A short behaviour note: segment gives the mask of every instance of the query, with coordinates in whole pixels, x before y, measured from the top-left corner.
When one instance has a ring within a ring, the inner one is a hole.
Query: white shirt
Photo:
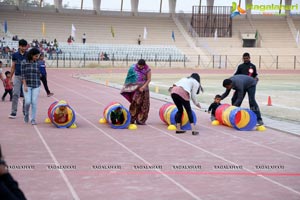
[[[179,80],[179,81],[175,83],[176,86],[180,86],[181,87],[186,91],[189,93],[191,99],[196,106],[198,103],[197,99],[196,98],[197,92],[200,86],[200,84],[193,78],[189,77],[189,78],[186,77]]]

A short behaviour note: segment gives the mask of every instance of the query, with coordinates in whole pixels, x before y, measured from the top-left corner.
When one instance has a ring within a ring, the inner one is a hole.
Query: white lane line
[[[131,154],[146,164],[152,166],[152,164],[136,153],[124,144],[120,142],[116,139],[103,130],[98,127],[86,118],[81,115],[78,113],[76,113],[76,114],[89,124],[106,136],[119,145]],[[181,189],[182,190],[188,194],[193,198],[197,200],[201,200],[201,198],[199,197],[191,191],[178,182],[160,170],[159,169],[155,169],[155,171],[156,171],[166,178]]]
[[[151,125],[147,125],[150,127],[158,131],[163,133],[164,134],[169,136],[176,140],[186,144],[199,150],[212,156],[220,159],[228,163],[238,166],[239,164],[229,160],[221,156],[207,150],[191,143],[183,139],[176,137],[173,135],[169,133],[159,129]],[[282,184],[267,177],[257,173],[247,168],[242,168],[252,174],[257,174],[257,176],[270,182],[288,190],[294,193],[295,193],[300,196],[300,192]]]
[[[246,142],[257,145],[258,146],[271,150],[275,152],[283,154],[293,158],[300,159],[300,157],[297,156],[280,150],[275,149],[271,147],[265,146],[267,145],[260,144],[256,142],[246,139],[230,134],[223,132],[219,130],[213,129],[208,126],[199,125],[201,126],[205,128],[206,128],[223,133],[223,134],[228,135],[232,137],[237,138]],[[83,95],[73,90],[66,87],[64,87],[56,83],[59,86],[64,88],[65,89],[75,93],[88,100],[94,102],[98,104],[106,106],[104,104],[97,101],[89,98],[89,97]],[[111,94],[109,95],[116,96],[112,94]],[[83,85],[79,84],[77,84],[81,86]],[[64,80],[63,78],[62,80]]]
[[[67,186],[73,198],[73,200],[80,200],[79,196],[78,195],[71,184],[67,177],[62,169],[58,169],[59,172]],[[59,165],[59,163],[51,150],[44,138],[40,132],[36,125],[33,126],[38,135],[48,152],[52,159],[56,165]]]
[[[238,136],[228,133],[224,131],[223,131],[213,128],[207,126],[199,125],[200,126],[204,128],[205,128],[215,131],[213,132],[218,132],[223,134],[226,135],[230,136],[234,138],[237,138],[243,141],[259,146],[264,148],[267,149],[280,153],[293,158],[298,159],[300,160],[300,157],[293,154],[292,154],[278,150],[268,146],[261,144],[257,142],[252,141]]]
[[[150,127],[161,132],[170,136],[177,140],[189,145],[204,152],[220,159],[226,162],[236,165],[239,165],[236,163],[226,159],[223,157],[206,150],[193,144],[189,142],[176,137],[172,135],[153,126],[149,125],[148,126]],[[109,135],[104,131],[100,129],[85,118],[81,116],[81,118],[88,122],[89,123],[97,129],[113,140],[127,150],[135,155],[140,159],[147,164],[148,164],[148,161],[145,160],[134,152],[129,149],[124,145]],[[262,175],[256,175],[270,182],[288,190],[299,195],[300,195],[300,192],[282,184],[269,178]],[[294,156],[294,155],[274,149],[270,147],[267,148],[269,148],[276,151],[277,152],[282,153],[286,155],[290,155]],[[247,168],[243,168],[247,171],[253,174],[255,174],[257,173]],[[156,171],[159,171],[163,175],[169,179],[169,178],[173,180],[173,179],[159,170]],[[91,101],[95,101],[91,99],[78,93],[79,95]],[[77,94],[74,90],[64,87],[64,88],[73,92]],[[268,147],[263,145],[262,145],[264,147]],[[98,104],[100,103],[98,102],[97,102]],[[175,180],[174,181],[177,183]]]

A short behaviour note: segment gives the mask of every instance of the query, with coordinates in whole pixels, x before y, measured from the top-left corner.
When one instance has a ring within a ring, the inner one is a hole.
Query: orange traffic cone
[[[268,96],[268,102],[267,106],[272,106],[271,98],[272,97]]]

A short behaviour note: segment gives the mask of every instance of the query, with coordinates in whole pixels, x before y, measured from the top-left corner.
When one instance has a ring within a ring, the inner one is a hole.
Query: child
[[[4,101],[7,94],[11,95],[10,96],[10,101],[12,101],[12,95],[13,87],[11,81],[11,73],[10,71],[6,71],[5,74],[6,77],[3,81],[4,86],[5,90],[5,91],[2,97],[2,101]]]
[[[66,123],[68,120],[68,108],[65,106],[60,106],[59,108],[55,110],[54,115],[54,121],[61,124]]]
[[[216,95],[214,99],[214,102],[210,104],[212,105],[209,106],[208,113],[210,114],[211,112],[211,121],[212,121],[216,120],[215,113],[216,110],[219,105],[221,105],[220,100],[221,102],[221,95]]]
[[[48,97],[52,96],[54,94],[52,93],[51,93],[48,87],[47,82],[47,77],[46,66],[44,58],[44,53],[41,53],[38,61],[40,71],[41,75],[40,80],[41,80],[43,84]]]
[[[124,115],[121,107],[117,107],[116,109],[111,112],[110,116],[112,124],[123,124],[123,123],[125,119],[124,120]]]

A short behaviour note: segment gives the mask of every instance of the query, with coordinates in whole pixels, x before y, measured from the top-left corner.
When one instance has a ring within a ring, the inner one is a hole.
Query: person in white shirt
[[[195,105],[199,108],[201,108],[200,104],[197,100],[196,96],[199,94],[200,90],[203,92],[203,89],[200,82],[200,77],[198,73],[192,73],[191,76],[183,78],[176,82],[170,90],[171,95],[172,99],[178,110],[178,111],[175,116],[176,126],[176,133],[184,133],[185,131],[181,129],[181,122],[182,116],[184,109],[185,109],[188,115],[188,118],[192,128],[192,134],[196,136],[199,132],[195,130],[194,120],[190,103],[191,99]]]

